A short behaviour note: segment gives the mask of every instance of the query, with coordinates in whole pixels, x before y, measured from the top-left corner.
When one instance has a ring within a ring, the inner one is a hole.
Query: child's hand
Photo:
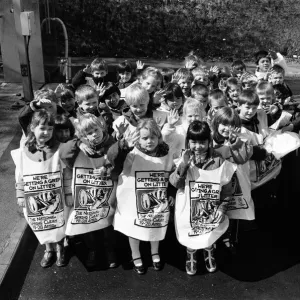
[[[278,59],[276,58],[278,57],[276,52],[272,50],[269,50],[269,51],[268,55],[274,60]]]
[[[174,109],[170,110],[170,111],[167,118],[168,122],[168,123],[170,126],[174,126],[178,121],[180,117],[179,118],[178,110]]]
[[[170,196],[169,196],[168,200],[169,204],[169,206],[174,206],[175,202],[175,201],[174,197]]]
[[[93,169],[93,174],[101,176],[107,176],[107,168],[105,166],[101,166],[103,167]]]
[[[164,97],[166,94],[164,90],[158,90],[160,91],[156,91],[154,94],[153,99],[153,103],[156,104],[162,103],[164,101]]]
[[[209,78],[210,77],[214,75],[218,75],[219,71],[220,71],[219,67],[215,65],[216,66],[213,66],[209,69],[208,74]]]
[[[222,91],[225,92],[227,87],[227,80],[224,80],[222,77],[218,84],[218,88]]]
[[[116,125],[116,127],[118,134],[119,138],[120,136],[121,138],[126,131],[129,125],[129,123],[126,123],[125,120],[118,125]]]
[[[17,201],[18,206],[21,207],[25,207],[25,199],[23,198],[18,198]]]
[[[182,156],[182,162],[186,165],[190,165],[190,164],[193,160],[194,156],[191,150],[189,149],[187,149],[183,151]]]
[[[86,155],[93,155],[94,153],[94,151],[87,145],[83,143],[80,143],[79,147],[82,152]]]
[[[188,61],[187,63],[186,61],[185,68],[190,70],[191,69],[195,69],[193,68],[197,67],[196,63],[192,61]]]
[[[74,201],[72,195],[66,195],[65,198],[65,202],[67,207],[72,207],[74,203]]]
[[[268,112],[269,114],[273,115],[278,111],[278,107],[275,105],[270,105]]]
[[[288,105],[291,100],[292,102],[292,97],[290,96],[291,97],[287,97],[284,101],[284,105]]]
[[[91,74],[92,73],[91,70],[90,65],[86,65],[84,69],[83,68],[83,72],[88,73],[86,74]]]
[[[224,216],[224,212],[220,210],[217,210],[214,215],[214,218],[213,223],[221,223]]]
[[[47,99],[41,99],[37,100],[34,100],[32,101],[35,107],[36,106],[38,108],[43,108],[45,106],[49,106],[51,104],[51,100]]]
[[[144,67],[144,63],[141,63],[143,62],[139,60],[136,62],[137,68],[137,69],[142,70]]]
[[[106,90],[104,83],[102,81],[101,86],[99,82],[96,88],[96,90],[99,96],[99,98],[102,98]]]
[[[136,129],[134,132],[129,132],[126,136],[125,138],[124,136],[124,142],[127,147],[130,148],[134,147],[139,138],[139,133]]]

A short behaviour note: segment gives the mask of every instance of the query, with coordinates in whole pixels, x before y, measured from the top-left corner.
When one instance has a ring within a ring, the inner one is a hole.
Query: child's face
[[[239,79],[240,79],[243,74],[245,71],[245,70],[242,66],[240,67],[235,67],[232,69],[233,75]]]
[[[123,84],[124,83],[128,82],[131,78],[132,74],[131,72],[126,72],[126,71],[123,73],[119,73],[120,80]]]
[[[59,142],[64,143],[65,143],[69,140],[70,140],[71,135],[70,132],[69,128],[58,128],[60,129],[56,129],[55,132],[56,138]]]
[[[158,137],[153,134],[151,134],[149,130],[145,128],[143,128],[140,130],[140,134],[139,143],[142,149],[146,150],[150,152],[154,151],[156,148],[158,144]]]
[[[64,109],[68,112],[70,112],[74,110],[75,108],[75,99],[73,98],[67,98],[69,99],[65,99],[61,100],[61,104],[63,109]]]
[[[105,99],[105,102],[107,106],[115,108],[113,107],[115,107],[119,104],[120,98],[119,94],[116,92],[114,92],[114,93],[107,97],[107,99]]]
[[[267,72],[269,69],[271,63],[269,58],[265,57],[266,58],[261,58],[258,63],[259,71],[263,72]]]
[[[219,100],[211,99],[210,104],[211,109],[215,110],[216,111],[221,108],[227,106],[226,102],[223,100]]]
[[[57,111],[57,104],[55,102],[51,101],[51,103],[45,103],[41,102],[40,107],[42,109],[44,109],[50,113],[54,115],[56,115]]]
[[[202,104],[206,104],[208,101],[208,92],[206,91],[202,91],[200,94],[200,92],[195,95],[194,98],[196,100],[202,103]]]
[[[272,95],[264,93],[265,94],[259,94],[258,92],[258,95],[260,102],[259,106],[266,111],[269,111],[270,107],[274,101],[274,99]]]
[[[199,155],[203,154],[207,152],[209,148],[209,140],[203,140],[205,141],[197,140],[189,140],[189,147],[190,149],[196,156]]]
[[[107,74],[108,73],[104,70],[96,70],[92,72],[92,76],[97,79],[99,79],[105,77]]]
[[[232,85],[228,90],[228,94],[231,99],[235,102],[239,101],[238,100],[238,98],[240,94],[241,90],[239,86]]]
[[[97,110],[98,104],[98,97],[95,95],[94,97],[84,100],[83,100],[81,104],[77,104],[79,105],[79,107],[84,111],[82,112],[93,113]]]
[[[139,119],[145,116],[147,111],[148,106],[148,102],[144,102],[146,103],[136,103],[132,105],[130,105],[130,108],[131,112],[135,115],[137,119]]]
[[[269,80],[273,85],[278,84],[283,84],[284,80],[284,77],[282,73],[272,73],[269,79]]]
[[[103,138],[103,133],[101,128],[97,126],[93,126],[86,131],[85,135],[90,144],[100,144]]]
[[[218,132],[221,136],[225,138],[229,138],[230,132],[232,132],[234,128],[234,126],[228,125],[219,124],[218,127]]]
[[[192,82],[188,79],[185,79],[183,78],[178,80],[178,84],[181,88],[184,95],[189,95],[190,93],[191,86]]]
[[[187,107],[185,117],[185,119],[187,122],[189,124],[196,120],[201,120],[201,118],[200,113],[196,109],[191,107]]]
[[[34,128],[31,129],[36,139],[37,145],[44,145],[52,138],[53,132],[53,126],[52,126],[40,124]]]
[[[151,93],[157,90],[157,89],[160,85],[160,81],[158,80],[156,80],[156,78],[152,76],[148,76],[147,78],[141,80],[141,85],[146,89],[148,93]]]
[[[194,78],[194,85],[199,84],[203,84],[207,86],[208,86],[210,82],[209,83],[209,79],[207,75],[203,74],[199,75],[196,75]]]
[[[247,120],[251,120],[252,117],[256,114],[258,106],[257,105],[247,104],[249,103],[244,103],[239,106],[240,111],[239,116],[243,119]]]
[[[183,100],[182,97],[178,97],[178,98],[174,96],[173,101],[169,100],[166,101],[168,106],[171,108],[169,109],[174,109],[178,110],[182,105],[183,104]]]

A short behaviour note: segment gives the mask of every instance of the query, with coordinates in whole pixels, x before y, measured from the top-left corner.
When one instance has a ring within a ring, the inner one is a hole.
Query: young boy
[[[117,72],[118,82],[117,84],[119,89],[123,89],[127,87],[131,84],[137,79],[135,77],[134,79],[133,69],[131,65],[128,61],[125,60],[125,61],[117,65]]]
[[[193,79],[194,77],[193,85],[202,84],[208,87],[210,86],[210,79],[209,81],[208,73],[204,68],[200,67],[197,67],[192,70]]]
[[[231,70],[233,78],[234,77],[238,77],[236,78],[240,79],[242,75],[246,72],[246,66],[242,60],[237,60],[233,62],[231,66]]]
[[[208,97],[209,107],[210,107],[207,113],[207,122],[210,126],[211,124],[211,122],[215,114],[220,108],[228,106],[228,101],[226,95],[220,89],[216,89],[211,92]]]
[[[178,83],[179,87],[180,86],[185,97],[190,97],[191,90],[191,86],[193,81],[193,76],[190,70],[186,68],[179,68],[175,73],[173,77],[173,82]]]
[[[206,116],[209,110],[208,99],[209,90],[208,87],[204,84],[195,84],[191,89],[191,98],[193,98],[199,101],[205,113]]]
[[[80,85],[87,84],[91,86],[98,92],[100,96],[103,92],[103,88],[100,88],[101,84],[108,81],[108,76],[107,78],[108,71],[108,67],[106,61],[99,58],[95,58],[92,62],[90,66],[86,66],[83,70],[78,71],[75,75],[72,80],[72,84],[76,90]]]

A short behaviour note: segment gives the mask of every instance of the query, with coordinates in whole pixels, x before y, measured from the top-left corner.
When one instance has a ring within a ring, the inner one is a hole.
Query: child
[[[117,85],[120,90],[125,88],[131,84],[135,81],[134,74],[131,64],[126,60],[123,62],[118,64],[117,69],[118,84]]]
[[[135,132],[128,135],[123,139],[115,144],[108,152],[108,158],[115,167],[114,171],[117,175],[121,173],[119,177],[117,191],[117,206],[114,221],[114,228],[119,231],[128,236],[132,257],[135,272],[141,275],[146,271],[144,266],[139,247],[141,240],[150,242],[151,246],[151,253],[154,270],[159,271],[162,267],[159,252],[159,241],[163,240],[166,233],[169,217],[169,203],[167,189],[168,189],[169,173],[172,169],[173,164],[173,160],[168,150],[168,146],[162,141],[162,136],[159,128],[154,120],[150,119],[143,119],[138,122]]]
[[[164,94],[164,100],[161,104],[161,105],[158,109],[158,110],[168,112],[174,109],[178,111],[180,116],[182,113],[182,109],[184,96],[182,91],[179,85],[175,83],[169,83],[163,88]]]
[[[174,159],[179,158],[182,150],[185,146],[185,140],[187,129],[190,123],[195,120],[202,120],[206,117],[202,109],[200,102],[191,98],[186,100],[183,107],[183,111],[182,122],[179,124],[177,123],[180,118],[178,113],[171,111],[168,117],[168,123],[165,124],[162,130],[162,134],[164,141],[170,146],[170,151],[173,155]]]
[[[56,97],[59,99],[62,107],[66,112],[67,114],[68,115],[72,117],[76,117],[76,112],[78,105],[75,101],[75,97],[74,92],[72,86],[64,84],[59,84],[55,90]]]
[[[228,106],[228,101],[226,96],[220,89],[216,89],[209,94],[208,99],[209,104],[210,108],[207,114],[207,122],[209,125],[210,127],[211,123],[211,122],[215,114],[220,108]]]
[[[191,51],[185,58],[185,68],[191,71],[196,68],[199,67],[204,67],[204,61],[199,57],[192,52],[194,51]]]
[[[82,85],[87,84],[93,87],[97,92],[98,93],[103,93],[101,84],[108,81],[107,75],[108,73],[108,68],[107,64],[105,60],[99,58],[95,58],[92,62],[90,66],[88,65],[82,70],[78,71],[75,75],[72,80],[72,84],[76,90],[80,85]]]
[[[253,74],[248,72],[244,72],[240,79],[241,85],[242,83],[242,88],[243,90],[248,89],[255,89],[256,86],[258,82],[258,78]]]
[[[180,86],[185,97],[190,97],[191,90],[191,86],[193,81],[193,76],[190,70],[186,68],[179,68],[174,74],[172,83],[173,82],[174,82],[178,84]]]
[[[55,137],[60,143],[65,143],[70,140],[74,138],[74,136],[75,130],[73,125],[69,118],[65,115],[59,115],[55,117],[55,123],[54,127]]]
[[[202,107],[203,113],[204,111],[206,116],[207,114],[209,109],[208,100],[209,89],[208,88],[205,84],[195,84],[191,89],[191,98],[195,99],[195,100],[199,101]]]
[[[262,79],[267,81],[270,74],[269,71],[270,67],[276,64],[276,65],[280,65],[284,70],[287,70],[287,65],[285,60],[283,56],[279,53],[277,53],[273,51],[269,51],[261,50],[262,51],[258,51],[255,55],[256,64],[257,66],[255,74],[259,81],[260,80]]]
[[[169,83],[172,81],[172,77],[175,72],[174,69],[170,68],[163,68],[159,71],[161,72],[163,78],[161,88],[163,88]]]
[[[193,85],[202,84],[208,87],[210,86],[210,79],[209,81],[208,73],[204,68],[200,67],[197,67],[192,70],[193,79],[194,77]]]
[[[114,139],[106,133],[106,129],[102,122],[95,116],[91,114],[86,114],[78,119],[75,123],[76,135],[90,147],[93,151],[92,155],[83,153],[81,150],[77,156],[76,152],[73,157],[74,163],[66,162],[70,168],[73,168],[73,195],[74,203],[71,209],[66,228],[66,234],[71,236],[83,234],[83,238],[88,251],[86,262],[86,267],[94,267],[97,262],[97,235],[103,234],[108,267],[113,268],[117,266],[114,248],[114,235],[112,225],[115,207],[115,194],[116,186],[111,179],[109,164],[106,159],[106,154],[109,147],[114,143]],[[68,142],[73,144],[73,141]]]
[[[240,81],[236,78],[235,77],[231,77],[227,79],[226,86],[226,91],[225,91],[228,98],[228,106],[234,108],[234,109],[237,108],[238,104],[238,98],[241,91],[242,90]]]
[[[242,60],[237,60],[233,62],[231,66],[231,72],[233,77],[237,77],[240,81],[241,76],[246,72],[246,66]]]
[[[203,249],[205,265],[208,272],[214,272],[217,268],[214,253],[214,244],[226,231],[229,223],[226,214],[227,205],[232,195],[232,188],[231,179],[236,169],[235,165],[225,160],[213,151],[212,147],[211,134],[209,127],[207,123],[196,120],[189,125],[186,136],[186,149],[183,153],[177,168],[170,176],[170,183],[179,190],[176,195],[175,218],[176,234],[179,242],[187,248],[186,271],[188,275],[195,275],[197,271],[197,265],[196,250]]]
[[[65,181],[63,177],[63,166],[60,160],[59,151],[59,142],[55,140],[54,133],[54,116],[47,111],[43,109],[34,113],[28,130],[28,134],[24,149],[16,149],[11,152],[16,168],[16,185],[18,202],[19,206],[24,208],[24,214],[27,221],[41,244],[45,244],[46,248],[43,258],[39,264],[44,268],[49,267],[56,261],[56,265],[60,267],[65,266],[67,262],[65,257],[63,240],[65,236],[65,226],[68,213],[65,206],[65,198],[70,197],[67,191],[70,187]]]

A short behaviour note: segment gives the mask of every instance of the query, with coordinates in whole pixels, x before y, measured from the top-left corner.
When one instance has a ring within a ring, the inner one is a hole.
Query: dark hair
[[[119,89],[116,85],[111,82],[107,82],[105,85],[105,92],[101,99],[100,98],[101,102],[102,102],[110,96],[111,94],[116,93],[120,96],[121,96],[121,93]]]
[[[209,90],[207,86],[201,83],[194,85],[191,89],[191,97],[193,97],[193,98],[197,95],[199,95],[201,93],[206,92],[208,95],[209,91]]]
[[[162,68],[161,71],[161,73],[163,77],[163,82],[164,80],[166,84],[167,83],[171,82],[172,76],[175,72],[175,70],[171,68]]]
[[[75,129],[72,123],[68,117],[66,115],[62,114],[63,115],[57,115],[55,118],[55,122],[54,126],[55,130],[64,129],[69,129],[70,131],[70,137],[73,138],[75,133]]]
[[[54,121],[54,115],[46,110],[44,109],[40,109],[40,110],[35,112],[32,117],[31,121],[28,127],[28,135],[25,144],[28,148],[36,145],[36,138],[32,130],[33,129],[40,125],[43,125],[54,126],[55,122]],[[53,133],[52,138],[46,143],[48,144],[54,139],[54,135]]]
[[[63,102],[64,102],[68,100],[69,99],[73,99],[71,98],[75,99],[75,96],[73,87],[70,85],[62,85],[63,88],[62,89],[59,96],[62,103]]]
[[[122,73],[128,72],[132,73],[132,67],[130,63],[126,60],[124,62],[120,63],[117,65],[117,69],[118,73],[124,74]]]
[[[186,141],[186,149],[188,149],[189,141],[190,140],[201,140],[199,141],[211,140],[211,131],[207,122],[203,121],[196,120],[191,123],[190,124],[187,130]]]
[[[255,56],[256,65],[258,65],[258,64],[260,60],[260,59],[264,58],[268,58],[270,61],[270,57],[267,55],[269,55],[268,51],[264,50],[259,50],[261,51],[256,52],[254,56]]]
[[[285,73],[285,69],[280,66],[281,65],[275,64],[270,70],[272,75],[272,73],[279,73],[283,75],[284,77]]]
[[[103,71],[101,70],[108,72],[108,67],[106,61],[100,58],[95,58],[92,62],[90,66],[92,72],[97,71]]]
[[[233,62],[231,66],[231,69],[235,69],[240,68],[246,70],[246,66],[242,60],[237,60]]]
[[[223,91],[219,89],[216,89],[210,92],[208,97],[209,103],[211,106],[211,101],[215,100],[216,101],[224,101],[228,106],[228,101],[227,97]]]
[[[182,97],[183,98],[184,96],[181,87],[176,83],[169,83],[164,87],[163,91],[164,89],[165,97],[164,95],[165,100],[168,100],[173,101],[174,97],[178,98]]]
[[[259,99],[259,98],[256,92],[250,89],[245,89],[247,90],[242,90],[241,94],[239,95],[239,99],[238,101],[239,105],[245,104],[258,106],[260,102]]]

